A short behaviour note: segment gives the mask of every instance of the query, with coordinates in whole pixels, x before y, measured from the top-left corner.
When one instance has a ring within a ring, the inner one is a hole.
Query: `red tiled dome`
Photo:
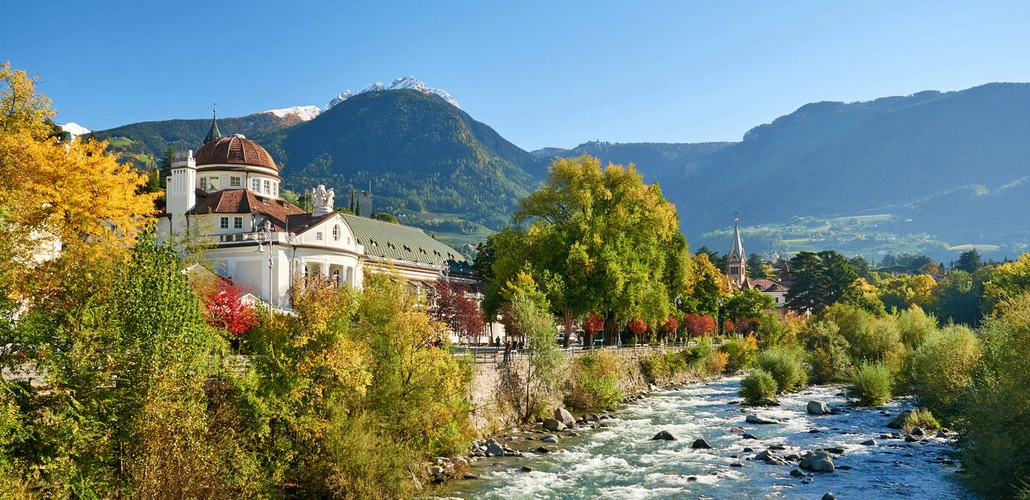
[[[259,166],[270,168],[278,172],[278,168],[269,153],[257,143],[241,137],[222,137],[206,143],[195,153],[196,166],[223,164]]]

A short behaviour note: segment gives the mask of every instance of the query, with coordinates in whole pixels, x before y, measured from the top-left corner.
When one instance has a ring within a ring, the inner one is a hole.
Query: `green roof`
[[[211,128],[204,140],[203,143],[206,144],[211,141],[221,138],[222,136],[217,126],[216,117],[213,117]]]
[[[363,217],[346,214],[340,214],[353,232],[359,244],[363,245],[365,254],[370,256],[417,263],[425,265],[441,265],[449,261],[464,262],[465,258],[459,252],[429,236],[421,229]]]

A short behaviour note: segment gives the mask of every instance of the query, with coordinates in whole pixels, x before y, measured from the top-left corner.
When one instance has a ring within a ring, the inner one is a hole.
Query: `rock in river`
[[[570,412],[563,408],[556,408],[554,411],[554,419],[562,422],[565,426],[570,427],[575,427],[576,423],[575,419]]]
[[[834,464],[831,456],[829,452],[821,450],[806,454],[799,465],[803,469],[818,472],[834,472]]]
[[[566,429],[566,425],[562,422],[558,420],[554,419],[545,419],[543,423],[543,427],[547,430],[552,432],[561,431]]]
[[[699,438],[692,443],[691,448],[694,449],[711,449],[713,448],[705,439]]]
[[[746,422],[750,424],[763,425],[772,424],[776,424],[781,423],[776,420],[772,420],[761,417],[755,414],[751,414],[746,416]]]
[[[819,415],[828,414],[830,411],[826,403],[822,401],[813,400],[807,403],[807,413],[813,415]]]
[[[675,441],[678,439],[673,434],[668,431],[663,430],[656,434],[651,440],[658,440]]]

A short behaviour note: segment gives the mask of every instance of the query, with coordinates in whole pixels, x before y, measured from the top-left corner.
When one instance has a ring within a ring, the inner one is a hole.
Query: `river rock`
[[[542,446],[540,447],[539,447],[534,450],[536,453],[545,454],[549,453],[551,450],[548,448]]]
[[[504,456],[504,451],[502,447],[495,441],[488,443],[486,453],[486,457],[499,457]]]
[[[910,432],[913,436],[924,436],[925,434],[924,430],[920,427],[916,426],[915,428],[914,426]]]
[[[828,414],[830,410],[825,402],[821,401],[814,400],[807,403],[807,413],[813,415],[819,415]]]
[[[732,427],[730,430],[731,433],[744,433],[745,431],[746,430],[741,427]]]
[[[674,441],[678,440],[677,437],[670,432],[665,430],[663,430],[656,434],[651,440],[659,440]]]
[[[752,440],[756,440],[759,438],[758,437],[750,433],[745,433],[742,435],[742,439]]]
[[[543,428],[549,431],[555,432],[565,430],[567,426],[562,422],[556,419],[545,419],[543,423]]]
[[[824,494],[824,496],[820,499],[823,500],[836,500],[835,494],[827,492],[829,493]]]
[[[531,467],[527,466],[524,466],[519,469],[523,472],[532,472],[536,470]]]
[[[692,443],[691,448],[694,449],[711,449],[713,448],[705,439],[699,438]]]
[[[591,413],[584,415],[584,420],[585,420],[589,422],[596,422],[600,420],[600,418],[597,414]]]
[[[767,460],[771,457],[775,456],[774,452],[770,450],[765,450],[755,455],[754,459],[756,460],[763,461]]]
[[[556,437],[552,435],[548,435],[541,440],[542,442],[552,444],[556,444],[558,443],[558,439]]]
[[[898,416],[889,423],[887,425],[888,428],[901,429],[904,423],[913,412],[912,410],[906,410],[901,412]]]
[[[807,453],[800,463],[800,468],[807,470],[818,472],[834,472],[834,464],[831,456],[829,452],[822,450]]]
[[[877,441],[871,439],[869,440],[863,441],[861,444],[865,446],[876,446],[878,445]]]
[[[804,477],[805,473],[799,469],[792,469],[789,474],[794,477]]]
[[[554,411],[554,419],[559,421],[566,425],[566,427],[575,427],[575,419],[570,412],[563,408],[556,408]]]
[[[746,416],[746,422],[751,424],[760,425],[776,424],[781,423],[776,420],[772,420],[761,417],[755,414],[751,414]]]

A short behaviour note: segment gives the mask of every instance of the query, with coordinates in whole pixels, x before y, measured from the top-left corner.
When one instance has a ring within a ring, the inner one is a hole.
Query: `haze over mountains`
[[[365,189],[372,180],[377,210],[406,215],[417,225],[438,224],[441,232],[468,236],[468,243],[508,221],[517,201],[541,182],[552,157],[589,154],[614,163],[635,163],[647,182],[660,182],[665,195],[678,206],[683,231],[694,249],[704,245],[725,252],[735,212],[739,212],[748,252],[780,253],[827,248],[874,257],[882,253],[919,252],[946,261],[971,244],[996,259],[1026,250],[1030,236],[1024,220],[1030,208],[1030,84],[989,84],[958,92],[927,92],[855,103],[819,102],[749,130],[740,142],[686,144],[589,142],[571,149],[549,148],[527,153],[463,111],[439,92],[414,79],[402,79],[396,90],[369,89],[348,95],[326,111],[303,120],[295,114],[266,113],[218,120],[223,134],[241,133],[265,146],[282,166],[287,187],[301,190],[321,181],[341,192],[348,186]],[[161,157],[169,145],[179,149],[198,149],[211,120],[171,120],[128,125],[96,134],[111,139],[113,149],[130,153],[142,165]]]

